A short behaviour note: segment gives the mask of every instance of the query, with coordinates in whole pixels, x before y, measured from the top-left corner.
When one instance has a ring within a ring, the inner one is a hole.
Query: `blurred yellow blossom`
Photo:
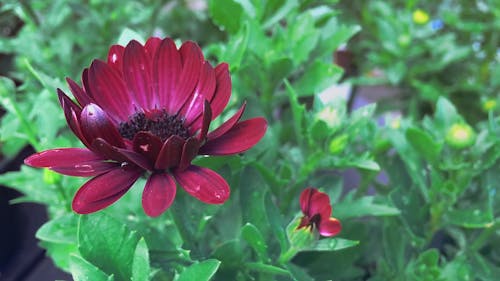
[[[429,21],[429,17],[428,13],[420,9],[418,9],[413,12],[413,21],[418,24],[425,24]]]

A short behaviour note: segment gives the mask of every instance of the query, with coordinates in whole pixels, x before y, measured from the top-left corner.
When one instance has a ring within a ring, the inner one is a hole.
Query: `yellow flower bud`
[[[471,146],[475,143],[476,139],[476,134],[473,129],[473,128],[468,125],[464,123],[456,123],[451,126],[447,132],[445,139],[446,143],[452,147],[459,149],[463,149]]]
[[[489,99],[484,102],[483,101],[483,106],[482,106],[484,111],[488,112],[493,110],[497,108],[497,101],[493,99]]]
[[[418,24],[426,24],[429,20],[429,15],[424,11],[420,9],[418,9],[413,12],[413,21]]]
[[[61,175],[58,174],[53,171],[48,169],[44,169],[43,175],[43,179],[44,183],[49,184],[54,184],[60,181],[61,179]]]

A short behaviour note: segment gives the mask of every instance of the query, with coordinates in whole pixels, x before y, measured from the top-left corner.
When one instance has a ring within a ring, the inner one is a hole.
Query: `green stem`
[[[176,226],[177,230],[183,241],[184,246],[191,250],[195,250],[194,243],[195,239],[193,234],[189,230],[187,226],[188,222],[184,221],[184,217],[181,213],[186,211],[179,202],[175,202],[169,209],[170,216]]]
[[[281,254],[278,260],[278,261],[280,264],[284,264],[288,262],[298,253],[298,249],[294,247],[290,247],[287,251]]]
[[[14,102],[10,96],[7,96],[6,99],[7,104],[6,107],[12,111],[18,120],[19,120],[24,133],[26,134],[27,141],[35,148],[38,152],[41,148],[37,140],[36,135],[33,130],[32,127],[25,117],[25,114],[23,114],[17,105],[16,102]]]
[[[471,251],[477,251],[481,249],[489,240],[490,236],[494,233],[500,224],[499,222],[500,220],[496,220],[491,226],[485,228],[481,233],[475,240],[471,245],[470,248]]]

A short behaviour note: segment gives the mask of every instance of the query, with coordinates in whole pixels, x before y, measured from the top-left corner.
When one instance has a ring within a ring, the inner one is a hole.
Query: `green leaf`
[[[291,263],[287,263],[286,266],[286,267],[290,273],[294,281],[313,281],[316,279],[314,279],[309,275],[308,275],[304,269],[298,266]]]
[[[239,30],[242,20],[243,10],[240,4],[233,0],[209,0],[208,7],[209,13],[213,21],[217,25],[222,29],[230,33],[235,33]]]
[[[54,243],[58,243],[77,244],[77,232],[78,216],[72,213],[50,220],[46,223],[40,227],[36,233],[36,238],[45,241]]]
[[[244,253],[242,249],[242,242],[238,239],[234,239],[232,240],[226,241],[221,244],[217,245],[217,246],[213,252],[212,257],[216,258],[219,261],[223,263],[225,267],[236,267],[241,266]]]
[[[238,70],[241,64],[248,47],[249,34],[250,24],[244,24],[242,28],[238,32],[238,33],[231,37],[230,42],[224,45],[224,50],[220,60],[228,62],[230,67],[230,71],[233,72]]]
[[[245,263],[245,266],[251,270],[257,271],[259,272],[271,274],[276,275],[289,275],[288,271],[280,267],[275,266],[261,263],[251,262],[247,262],[249,263]]]
[[[82,216],[81,215],[78,232],[79,250],[83,258],[97,266],[106,273],[115,275],[118,280],[130,280],[132,273],[133,260],[139,238],[136,232],[131,230],[121,222],[103,213],[96,213],[88,215]]]
[[[362,29],[359,25],[349,26],[339,23],[337,17],[333,16],[321,29],[321,34],[320,39],[316,48],[314,52],[319,54],[320,57],[326,56],[330,57],[333,52],[339,48],[342,44],[347,43],[348,40],[358,32]]]
[[[494,222],[494,217],[491,209],[485,210],[478,208],[468,208],[466,209],[452,210],[447,213],[447,216],[452,224],[453,224],[467,228],[482,228],[489,227],[493,226]]]
[[[276,0],[272,1],[267,1],[267,4],[265,8],[265,17],[266,19],[262,25],[264,29],[270,28],[279,21],[284,18],[289,14],[296,8],[297,8],[299,4],[297,0]]]
[[[294,21],[291,21],[287,33],[286,37],[289,42],[293,42],[293,44],[290,44],[288,48],[291,52],[291,56],[293,60],[295,66],[307,60],[311,52],[315,47],[320,37],[320,33],[315,27],[315,23],[313,18],[310,13],[304,13],[294,17]]]
[[[220,264],[220,261],[213,259],[210,259],[194,264],[186,268],[179,276],[178,281],[194,281],[192,280],[201,281],[206,281],[210,280],[217,270]]]
[[[360,159],[357,161],[351,162],[352,166],[362,169],[372,171],[380,171],[380,167],[376,161],[369,159]]]
[[[340,238],[325,238],[327,239],[322,239],[313,244],[309,247],[303,249],[300,251],[336,251],[348,248],[353,247],[359,244],[359,241],[351,240]]]
[[[142,35],[135,31],[129,28],[125,28],[121,33],[118,39],[117,45],[118,44],[124,46],[126,46],[131,40],[135,40],[143,44],[145,43],[145,41]]]
[[[257,227],[250,223],[247,223],[242,227],[241,234],[243,238],[255,251],[258,255],[261,261],[269,262],[269,258],[267,254],[267,245],[261,233]]]
[[[303,128],[304,128],[305,116],[306,111],[305,106],[300,104],[298,101],[298,94],[288,81],[286,78],[284,82],[287,89],[288,93],[289,100],[292,111],[293,118],[295,131],[297,139],[301,142],[303,141],[303,137],[304,133]]]
[[[366,196],[356,199],[352,199],[352,192],[350,195],[346,196],[346,198],[338,204],[334,206],[333,212],[334,216],[339,218],[344,219],[356,217],[371,216],[391,216],[400,214],[400,210],[392,206],[387,203],[374,203],[374,196]]]
[[[62,243],[55,243],[44,241],[40,241],[39,245],[44,248],[47,252],[47,256],[49,256],[56,266],[64,270],[69,272],[71,267],[70,260],[67,258],[72,255],[79,255],[78,248],[76,241],[74,244]]]
[[[417,152],[421,154],[423,158],[432,163],[435,163],[438,159],[442,148],[442,144],[437,143],[430,134],[420,129],[413,127],[409,127],[406,131],[405,135],[408,142],[414,147]]]
[[[92,264],[82,258],[78,256],[72,255],[70,257],[70,261],[71,275],[75,281],[113,281],[114,279],[113,275],[109,276],[98,268]]]
[[[458,113],[454,105],[447,99],[443,97],[440,97],[437,102],[434,117],[435,124],[438,130],[444,135],[447,129],[462,119]]]
[[[0,175],[0,184],[13,188],[21,192],[26,195],[22,199],[23,202],[36,202],[46,204],[48,205],[57,202],[60,204],[64,204],[59,197],[54,189],[45,184],[41,180],[43,177],[43,170],[39,169],[35,169],[27,166],[22,166],[20,171],[12,172],[8,172]],[[18,203],[21,200],[16,199]]]
[[[149,256],[148,247],[144,239],[145,238],[141,238],[137,244],[134,255],[133,259],[132,268],[132,281],[145,281],[149,280],[150,268]]]
[[[304,74],[294,85],[298,92],[300,96],[308,96],[317,93],[321,92],[339,80],[343,72],[342,68],[332,63],[327,63],[320,60],[316,60],[304,70]]]

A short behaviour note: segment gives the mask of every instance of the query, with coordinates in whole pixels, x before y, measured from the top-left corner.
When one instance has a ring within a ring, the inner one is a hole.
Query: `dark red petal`
[[[204,59],[200,48],[195,42],[188,41],[183,44],[179,50],[182,64],[182,70],[180,74],[179,81],[176,82],[175,94],[169,103],[168,109],[169,113],[178,114],[184,104],[191,95],[199,81],[201,72],[202,72]]]
[[[176,84],[178,83],[182,67],[180,55],[174,42],[169,38],[165,38],[160,45],[154,60],[154,84],[158,86],[158,108],[166,108],[168,113],[172,113],[169,106],[170,101],[174,99]]]
[[[151,217],[155,217],[161,215],[164,211],[168,209],[173,202],[175,197],[176,191],[176,183],[169,174],[163,173],[157,174],[153,173],[148,179],[145,186],[142,196],[142,205],[144,210],[147,215]]]
[[[154,135],[148,132],[139,132],[134,136],[133,143],[133,150],[143,155],[148,158],[151,163],[155,163],[158,157],[160,151],[163,145],[161,139]]]
[[[156,52],[162,42],[162,41],[160,38],[156,37],[150,37],[145,44],[145,46],[144,47],[147,54],[151,61],[155,58]]]
[[[206,99],[205,101],[203,111],[202,126],[197,138],[200,143],[206,139],[207,133],[209,129],[209,126],[211,122],[211,116],[212,114],[210,105],[208,101]]]
[[[59,89],[57,89],[58,96],[60,104],[63,109],[66,121],[68,125],[73,132],[82,142],[85,146],[90,147],[90,143],[86,140],[81,129],[79,122],[78,117],[81,113],[81,109],[66,95]]]
[[[323,219],[322,220],[320,224],[319,223],[318,230],[319,232],[322,236],[329,237],[337,235],[341,230],[342,229],[340,221],[334,218],[330,218],[326,219],[327,218]]]
[[[72,176],[84,177],[88,177],[95,176],[102,174],[116,168],[121,164],[114,162],[106,162],[102,160],[97,161],[81,162],[73,165],[67,166],[59,166],[51,167],[50,169],[61,174]]]
[[[302,213],[308,217],[312,217],[312,215],[309,210],[310,206],[311,199],[313,195],[317,193],[319,191],[315,188],[305,188],[307,189],[303,190],[300,196],[299,200],[302,212]]]
[[[297,228],[298,229],[305,227],[309,227],[311,223],[309,217],[307,216],[303,216],[301,219],[301,220]]]
[[[192,165],[184,171],[174,171],[174,176],[177,181],[189,194],[203,202],[211,204],[220,204],[225,202],[229,198],[230,192],[229,186],[225,180],[217,173],[207,168]]]
[[[117,71],[109,66],[105,63],[99,60],[94,60],[91,65],[89,71],[89,85],[92,91],[92,96],[98,105],[104,109],[108,113],[110,118],[116,123],[129,119],[127,118],[134,113],[134,105],[124,82]]]
[[[181,158],[182,150],[184,144],[184,140],[179,136],[173,135],[166,140],[163,145],[159,153],[157,160],[155,164],[155,169],[163,170],[169,168],[178,166]]]
[[[255,145],[265,134],[267,127],[266,119],[259,117],[247,120],[246,120],[237,124],[224,134],[218,138],[209,140],[200,149],[200,154],[213,155],[225,155],[234,154],[246,151]]]
[[[82,73],[81,82],[82,80],[82,87],[84,91],[89,97],[92,101],[93,99],[93,94],[90,86],[89,77],[89,72],[88,68],[85,68]]]
[[[73,110],[76,112],[80,113],[81,112],[81,108],[66,95],[63,91],[58,88],[57,91],[58,97],[60,104],[63,109],[65,113],[70,112]]]
[[[89,142],[97,138],[101,138],[112,145],[118,147],[125,147],[122,137],[116,128],[110,120],[107,114],[100,107],[96,105],[91,103],[84,107],[81,113],[80,120],[81,129],[85,137]]]
[[[244,111],[246,106],[246,101],[235,114],[216,129],[208,134],[207,137],[210,140],[215,139],[223,135],[232,128],[233,128],[235,124],[239,121]]]
[[[34,167],[45,167],[66,166],[70,166],[85,162],[103,160],[101,156],[85,148],[60,148],[58,149],[54,149],[48,150],[34,154],[25,159],[24,162],[27,165]]]
[[[135,169],[117,168],[104,174],[98,176],[88,181],[79,189],[74,197],[72,204],[72,207],[74,211],[80,214],[86,214],[98,211],[110,205],[116,201],[128,191],[128,190],[141,175],[143,171]]]
[[[110,47],[108,54],[107,60],[107,64],[114,68],[117,72],[118,73],[122,73],[123,59],[124,50],[125,48],[123,46],[119,45],[114,45]]]
[[[134,151],[133,151],[126,149],[117,148],[117,151],[127,158],[127,163],[132,163],[142,168],[143,169],[152,171],[153,167],[153,163],[148,159],[144,156]]]
[[[71,111],[71,116],[70,123],[71,121],[70,127],[73,129],[75,134],[87,148],[91,149],[91,142],[86,139],[82,130],[81,127],[79,119],[79,114],[77,117],[77,113],[73,111]]]
[[[205,99],[206,100],[210,101],[214,94],[216,83],[215,72],[209,62],[205,62],[202,69],[200,79],[194,91],[184,105],[181,111],[180,110],[180,115],[185,116],[185,123],[187,127],[193,127],[192,125],[195,121],[201,117],[204,103]],[[194,132],[200,127],[195,127]]]
[[[216,77],[216,81],[217,85],[216,88],[215,93],[211,101],[210,101],[213,113],[212,118],[213,120],[220,115],[226,106],[230,99],[232,86],[231,82],[231,78],[229,73],[228,66],[225,62],[220,64],[215,67]]]
[[[157,99],[153,95],[151,65],[149,57],[142,45],[133,39],[125,48],[123,60],[123,74],[124,80],[129,90],[129,93],[133,96],[136,103],[139,107],[146,110],[149,109],[153,109]]]
[[[185,169],[190,166],[191,162],[196,156],[198,152],[199,146],[199,142],[196,138],[192,137],[187,140],[184,144],[178,169],[179,170],[181,171]]]
[[[106,159],[111,160],[113,160],[120,163],[125,163],[129,161],[129,159],[122,154],[116,147],[114,147],[103,139],[101,138],[96,138],[92,143],[91,147],[92,151],[93,151],[101,155]]]
[[[84,91],[78,84],[69,78],[65,78],[73,95],[76,99],[78,101],[79,105],[83,107],[89,103],[93,102],[91,98]]]
[[[330,217],[332,209],[331,206],[329,197],[326,193],[320,192],[319,191],[317,192],[311,196],[310,200],[309,211],[311,217],[315,215],[320,215],[321,219],[325,219],[329,217]]]

